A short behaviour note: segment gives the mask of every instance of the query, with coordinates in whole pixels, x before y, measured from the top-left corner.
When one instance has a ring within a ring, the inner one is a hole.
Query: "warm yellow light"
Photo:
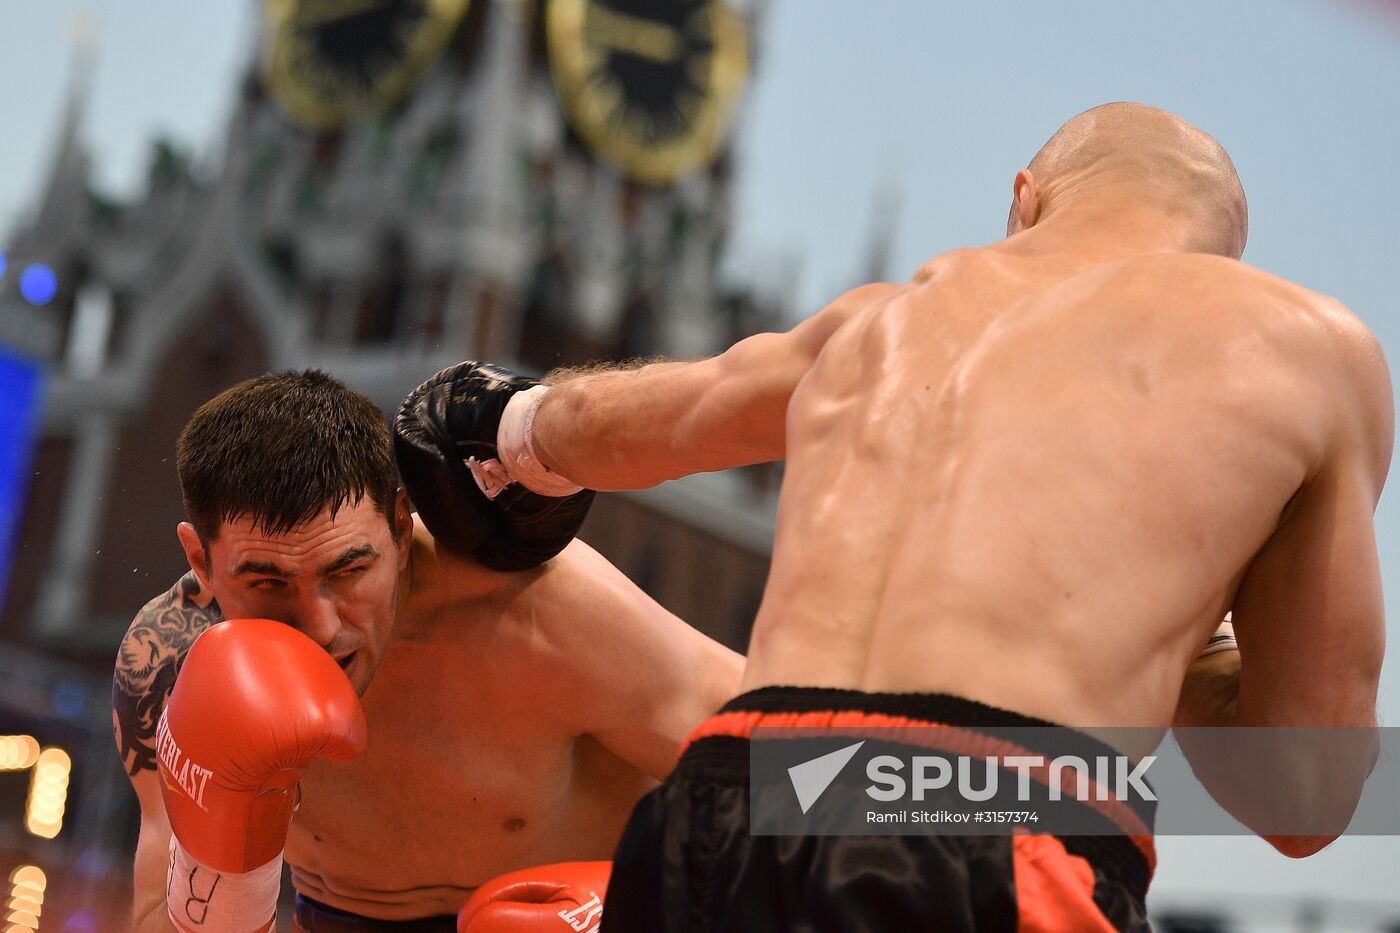
[[[26,828],[32,835],[50,839],[56,837],[61,829],[71,768],[71,758],[61,748],[52,747],[41,750],[31,775],[30,792],[26,807]]]
[[[11,910],[20,910],[39,916],[42,911],[42,901],[34,899],[31,895],[15,893],[9,900],[6,905],[6,909]]]
[[[46,885],[46,876],[39,867],[31,865],[21,865],[12,870],[9,877],[12,887],[6,907],[9,911],[4,921],[8,924],[4,933],[31,933],[38,930],[42,907],[43,895]]]
[[[41,892],[46,889],[46,875],[38,866],[30,865],[21,865],[13,870],[9,876],[9,880],[16,885],[23,885],[34,888]]]
[[[5,735],[0,737],[0,771],[24,770],[34,766],[38,759],[40,752],[39,743],[30,735]]]

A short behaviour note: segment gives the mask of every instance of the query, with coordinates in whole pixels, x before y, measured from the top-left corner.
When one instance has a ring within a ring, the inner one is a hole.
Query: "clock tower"
[[[747,72],[748,50],[745,23],[721,0],[675,0],[659,3],[636,0],[551,0],[544,11],[551,70],[571,125],[599,156],[634,180],[651,185],[666,185],[710,162],[725,143]]]
[[[42,261],[56,272],[56,294],[43,309],[29,308],[8,279],[0,284],[0,320],[44,374],[44,402],[0,625],[0,672],[29,697],[63,696],[75,761],[75,808],[120,807],[125,780],[111,752],[111,656],[137,609],[170,586],[186,569],[172,530],[185,517],[173,463],[175,437],[196,406],[236,382],[266,371],[320,368],[364,393],[388,413],[427,375],[464,358],[487,359],[538,374],[560,365],[641,357],[707,355],[783,319],[785,312],[719,275],[733,212],[732,130],[753,60],[754,16],[723,0],[247,0],[260,10],[262,27],[227,115],[220,151],[198,168],[187,144],[155,139],[144,192],[125,203],[101,197],[92,181],[81,86],[72,94],[42,192],[5,247],[14,269]],[[582,535],[671,611],[732,647],[742,647],[762,591],[776,508],[776,468],[764,467],[691,477],[653,490],[599,497]],[[74,809],[74,827],[52,841],[66,861],[117,851],[125,818]],[[67,660],[31,690],[24,678],[60,653]]]
[[[196,171],[184,148],[167,140],[154,145],[147,189],[131,204],[93,197],[77,94],[33,222],[14,233],[7,250],[15,266],[41,260],[56,269],[59,289],[28,340],[46,370],[48,399],[2,625],[38,644],[92,645],[106,656],[137,608],[182,572],[180,553],[164,539],[184,515],[169,451],[181,426],[198,402],[259,371],[315,367],[341,378],[389,411],[427,375],[463,358],[489,359],[531,373],[593,361],[708,355],[783,319],[785,311],[720,278],[735,194],[731,133],[753,62],[754,6],[741,14],[735,0],[253,0],[263,25],[227,119],[217,174]],[[599,500],[585,536],[676,613],[732,644],[742,644],[766,571],[777,478],[772,468],[752,468]],[[0,306],[21,300],[0,290]]]
[[[372,111],[386,109],[401,101],[442,53],[467,11],[469,0],[263,0],[265,39],[261,72],[274,97],[294,117],[311,128],[334,130]]]

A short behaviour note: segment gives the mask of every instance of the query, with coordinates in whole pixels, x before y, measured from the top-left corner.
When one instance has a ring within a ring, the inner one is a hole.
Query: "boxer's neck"
[[[1203,251],[1197,237],[1196,226],[1189,218],[1173,216],[1154,207],[1096,203],[1069,206],[1050,212],[1034,225],[994,245],[1000,251],[1029,256],[1068,256],[1092,263],[1105,262],[1151,253],[1183,253]]]
[[[410,639],[423,636],[442,607],[492,598],[523,574],[508,574],[492,571],[474,562],[443,551],[415,514],[413,534],[406,566],[400,577],[393,637]]]

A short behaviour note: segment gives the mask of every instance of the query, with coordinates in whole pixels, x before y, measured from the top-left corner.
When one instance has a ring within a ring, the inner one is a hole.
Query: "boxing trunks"
[[[298,894],[295,901],[293,930],[297,933],[364,933],[368,931],[393,931],[397,933],[456,933],[456,915],[440,915],[426,918],[400,921],[388,921],[369,918],[328,906]]]
[[[769,687],[738,696],[692,734],[672,775],[637,805],[617,850],[602,928],[603,933],[726,933],[781,930],[787,933],[862,933],[923,930],[962,933],[1150,933],[1144,899],[1155,860],[1150,834],[1152,813],[1124,821],[1136,835],[1056,836],[1043,834],[786,836],[750,834],[750,729],[761,726],[792,726],[798,713],[804,725],[821,721],[824,713],[839,714],[841,722],[960,728],[922,734],[980,736],[976,730],[1052,724],[952,696],[913,694],[875,694],[833,689]],[[1082,733],[1060,732],[1111,754],[1113,750]]]

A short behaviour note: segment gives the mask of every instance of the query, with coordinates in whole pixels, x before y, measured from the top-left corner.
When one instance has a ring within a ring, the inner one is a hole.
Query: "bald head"
[[[1197,250],[1237,257],[1243,252],[1247,230],[1247,213],[1244,192],[1226,150],[1209,135],[1169,112],[1135,103],[1109,103],[1077,115],[1064,124],[1037,153],[1028,167],[1042,196],[1041,216],[1093,198],[1119,198],[1161,210],[1188,221]]]

